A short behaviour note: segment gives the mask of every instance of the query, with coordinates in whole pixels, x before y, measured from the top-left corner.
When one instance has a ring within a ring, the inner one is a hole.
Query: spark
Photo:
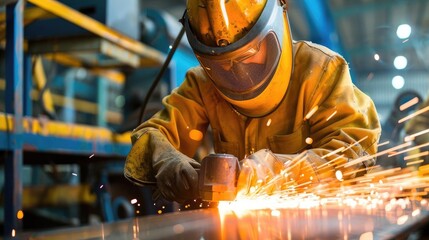
[[[377,145],[378,147],[386,145],[390,143],[390,141],[386,141]]]
[[[333,151],[332,151],[329,153],[323,156],[322,155],[322,159],[326,159],[324,158],[334,155],[339,152],[342,152],[345,148],[346,147],[342,147],[337,149]]]
[[[404,157],[404,160],[410,160],[408,159],[418,158],[423,156],[427,156],[429,153],[429,151],[427,151],[419,153]]]
[[[333,116],[337,114],[337,110],[336,110],[325,120],[328,121],[333,117]]]
[[[417,209],[412,212],[412,216],[414,217],[418,216],[421,212],[421,210],[419,209]]]
[[[131,204],[133,204],[137,203],[137,199],[133,199],[129,202],[131,202]]]
[[[308,136],[305,140],[305,142],[309,145],[311,145],[313,143],[313,139],[309,137]]]
[[[405,103],[401,105],[400,104],[400,109],[401,111],[405,110],[410,107],[418,103],[419,101],[418,97],[416,97],[412,99]]]
[[[372,155],[366,156],[361,157],[351,161],[346,164],[345,167],[350,167],[350,166],[358,164],[371,159],[375,157],[377,157],[398,149],[400,149],[411,145],[411,142],[407,142],[399,145],[385,150]]]
[[[103,188],[104,185],[100,185],[99,189],[100,187],[100,189]]]
[[[353,147],[354,146],[355,146],[366,139],[367,139],[368,136],[366,136],[356,142],[352,144],[346,148],[345,147],[342,151],[341,149],[341,152],[344,152],[349,149]]]
[[[77,176],[77,174],[76,173],[72,173],[73,176]]]
[[[267,122],[266,126],[269,127],[270,126],[272,121],[271,118],[267,121]]]
[[[420,131],[411,135],[405,137],[404,140],[404,141],[409,142],[407,141],[411,141],[415,139],[415,137],[428,133],[429,133],[429,129],[425,129],[425,130]]]
[[[428,146],[429,146],[429,141],[428,143],[417,145],[419,146],[416,146],[409,148],[406,149],[398,152],[392,153],[394,154],[389,154],[388,157],[396,156],[397,155],[407,152],[421,148]]]
[[[344,158],[344,153],[343,155],[340,155],[334,159],[323,164],[317,167],[318,168],[322,168],[330,164],[334,163],[338,160],[342,160],[343,156]]]
[[[16,236],[16,231],[17,230],[13,229],[12,230],[11,236],[14,237]]]
[[[344,180],[343,179],[343,175],[341,171],[339,170],[338,170],[335,172],[336,178],[340,181]]]
[[[317,105],[315,106],[308,112],[304,118],[304,121],[306,121],[306,120],[311,118],[314,113],[318,110],[318,106]]]
[[[281,159],[286,159],[279,174],[275,175],[258,176],[254,186],[250,186],[251,190],[248,194],[239,194],[233,202],[220,202],[218,206],[219,212],[224,214],[229,211],[242,218],[254,210],[263,209],[268,209],[271,217],[280,217],[282,213],[281,209],[317,209],[321,211],[311,211],[305,212],[310,218],[312,214],[321,213],[329,208],[341,209],[360,209],[371,215],[385,214],[389,218],[394,215],[393,223],[400,225],[405,224],[412,217],[418,216],[422,210],[429,209],[428,202],[424,197],[428,197],[429,187],[429,165],[421,165],[418,169],[410,167],[404,168],[384,168],[378,165],[362,168],[349,167],[381,155],[406,153],[429,145],[429,143],[411,147],[412,142],[406,142],[374,154],[360,157],[349,162],[345,162],[347,158],[343,153],[368,138],[366,136],[346,147],[342,147],[325,154],[321,158],[326,159],[333,155],[338,154],[334,159],[326,162],[314,168],[316,175],[308,173],[312,166],[304,163],[308,161],[309,153],[305,151],[297,155],[291,160],[281,154],[276,154]],[[312,179],[318,174],[331,176],[330,181],[318,182],[318,178]],[[407,160],[429,155],[428,151],[407,156]],[[362,234],[360,239],[373,239],[372,232],[367,232]],[[420,164],[424,161],[420,159],[415,161],[409,161],[407,165]],[[294,173],[295,168],[299,169],[298,173]],[[346,224],[343,229],[348,229]],[[262,167],[261,163],[256,167]],[[346,217],[341,215],[342,220]]]
[[[95,155],[93,154],[88,157],[91,158]]]
[[[408,215],[404,215],[400,217],[397,219],[397,224],[399,225],[403,225],[408,219],[409,218]]]
[[[429,106],[426,107],[415,112],[399,120],[398,119],[398,123],[401,123],[406,121],[412,118],[425,112],[429,110]]]

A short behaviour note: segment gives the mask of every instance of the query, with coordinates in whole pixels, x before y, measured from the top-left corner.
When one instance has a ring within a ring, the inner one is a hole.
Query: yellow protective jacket
[[[293,43],[294,63],[290,83],[282,101],[275,111],[266,116],[258,118],[251,118],[241,115],[226,101],[222,98],[209,78],[201,67],[196,67],[189,70],[183,84],[162,100],[165,108],[134,130],[132,136],[133,146],[126,160],[124,173],[127,178],[138,183],[148,183],[155,182],[152,160],[158,146],[153,136],[161,132],[176,149],[190,157],[194,155],[201,142],[189,133],[196,130],[205,134],[210,124],[213,134],[214,149],[216,153],[228,153],[236,156],[240,159],[261,149],[270,149],[273,153],[294,154],[307,150],[312,156],[312,164],[319,165],[343,155],[343,162],[369,154],[375,154],[381,130],[377,113],[372,100],[353,85],[349,72],[349,66],[341,56],[322,46],[302,41]],[[350,171],[368,167],[375,163],[372,159],[342,170]],[[335,154],[328,154],[342,147],[345,149]],[[334,167],[341,168],[340,163],[330,167],[333,173]]]

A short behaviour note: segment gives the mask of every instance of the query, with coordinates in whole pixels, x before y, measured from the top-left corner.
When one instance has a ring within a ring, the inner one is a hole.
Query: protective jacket
[[[329,165],[333,173],[335,168],[342,168],[343,163],[368,154],[375,154],[381,130],[377,113],[372,100],[352,84],[348,65],[344,59],[336,53],[322,46],[308,42],[293,42],[293,70],[287,91],[279,106],[272,112],[264,116],[256,118],[247,117],[236,111],[232,105],[223,99],[201,67],[196,67],[188,71],[185,81],[168,96],[162,100],[165,108],[134,130],[132,136],[133,145],[125,164],[125,177],[139,184],[152,183],[156,181],[155,177],[156,173],[152,165],[152,160],[166,148],[165,144],[158,144],[155,135],[164,136],[173,147],[190,158],[194,155],[200,143],[200,138],[195,138],[193,133],[198,132],[205,134],[209,125],[211,125],[215,152],[232,154],[241,159],[250,154],[264,148],[280,154],[295,154],[307,150],[312,166],[318,166],[336,158],[344,161],[335,161]],[[375,160],[371,159],[342,170],[344,172],[364,169],[374,165]],[[343,147],[342,151],[332,152]]]

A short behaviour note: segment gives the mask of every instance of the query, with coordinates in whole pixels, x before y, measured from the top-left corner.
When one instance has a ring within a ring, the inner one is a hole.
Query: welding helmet
[[[276,108],[284,96],[290,80],[292,65],[292,43],[288,20],[285,8],[278,0],[188,0],[187,7],[187,13],[184,17],[184,24],[188,40],[199,62],[223,98],[232,104],[240,113],[252,117],[258,117],[268,114]]]

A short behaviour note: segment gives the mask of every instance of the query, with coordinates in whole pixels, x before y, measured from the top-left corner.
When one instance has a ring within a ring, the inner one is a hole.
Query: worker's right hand
[[[237,187],[237,197],[250,197],[256,195],[272,194],[275,190],[280,190],[283,180],[279,174],[283,168],[283,164],[271,151],[266,149],[263,149],[249,156],[241,161],[241,170],[238,178]]]
[[[157,186],[160,193],[167,200],[181,203],[185,201],[194,199],[198,197],[198,174],[196,170],[200,168],[200,163],[177,151],[174,151],[167,154],[163,154],[164,158],[160,161],[154,164],[154,168],[158,169],[156,176]]]

